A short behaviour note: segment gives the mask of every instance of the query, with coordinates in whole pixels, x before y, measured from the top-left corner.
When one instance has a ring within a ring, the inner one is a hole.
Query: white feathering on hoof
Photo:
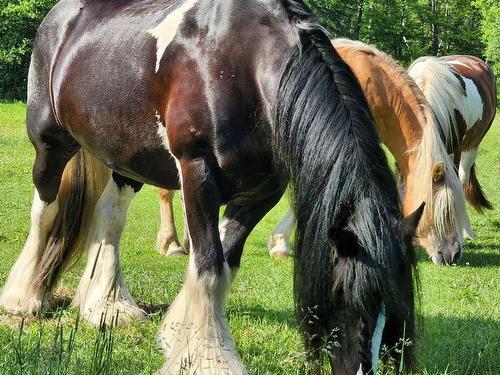
[[[17,314],[26,313],[30,314],[38,312],[41,307],[43,290],[36,290],[37,288],[32,285],[35,269],[41,258],[47,243],[48,235],[52,228],[54,221],[59,210],[59,206],[57,200],[49,204],[40,199],[38,192],[35,192],[31,212],[31,226],[28,238],[22,251],[15,263],[3,288],[0,295],[0,306],[9,312]]]
[[[87,240],[88,256],[86,268],[82,277],[72,306],[80,308],[81,315],[89,322],[96,325],[103,323],[110,325],[123,325],[134,319],[142,319],[146,317],[145,313],[136,304],[125,283],[120,269],[119,258],[119,242],[125,223],[128,208],[134,195],[133,189],[129,186],[119,189],[111,177],[96,206],[93,219]]]
[[[247,374],[246,370],[241,363],[234,344],[232,340],[224,313],[225,295],[230,283],[230,273],[228,265],[224,263],[222,275],[210,274],[199,275],[194,260],[194,254],[191,254],[187,275],[183,288],[170,307],[158,337],[159,344],[165,350],[166,362],[158,374],[167,375],[234,375]]]

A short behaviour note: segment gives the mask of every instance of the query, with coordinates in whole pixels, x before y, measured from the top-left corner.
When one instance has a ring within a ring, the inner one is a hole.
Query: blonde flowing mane
[[[422,236],[432,231],[439,238],[444,238],[450,233],[456,233],[459,239],[463,241],[462,233],[467,217],[464,193],[454,166],[440,137],[440,123],[436,118],[435,113],[420,88],[404,68],[399,65],[393,58],[371,46],[358,41],[353,41],[346,39],[336,39],[332,41],[335,48],[343,48],[365,53],[376,58],[380,66],[401,92],[403,100],[407,102],[414,112],[420,124],[422,131],[420,140],[406,151],[415,155],[415,169],[409,172],[415,182],[411,199],[413,208],[416,209],[422,202],[426,202],[425,209],[418,228],[417,234]],[[443,162],[444,170],[444,181],[436,187],[433,180],[433,169],[439,162]],[[398,117],[402,119],[404,106],[399,105],[397,109]]]
[[[419,58],[412,63],[408,69],[409,74],[424,94],[432,109],[435,115],[440,132],[443,135],[447,149],[451,150],[453,143],[459,140],[459,131],[454,110],[455,108],[464,114],[468,113],[468,108],[464,102],[465,90],[458,78],[459,74],[450,63],[437,57],[429,56]]]

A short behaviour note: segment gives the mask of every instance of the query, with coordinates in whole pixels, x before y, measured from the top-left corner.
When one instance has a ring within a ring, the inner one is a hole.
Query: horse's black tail
[[[66,165],[62,178],[57,198],[59,210],[52,229],[49,235],[46,247],[34,273],[33,286],[40,289],[42,293],[50,291],[57,282],[62,272],[74,262],[80,256],[89,229],[95,205],[103,190],[110,176],[110,170],[86,151],[81,149]]]
[[[359,82],[331,45],[329,37],[309,19],[309,12],[303,3],[298,1],[282,0],[299,32],[300,45],[291,55],[281,77],[278,93],[274,137],[276,153],[289,172],[297,217],[297,236],[294,285],[297,316],[310,353],[317,358],[322,352],[332,356],[341,355],[335,348],[340,343],[344,353],[352,347],[353,352],[361,352],[361,346],[369,347],[372,342],[356,342],[355,336],[362,332],[373,332],[377,324],[377,317],[385,311],[388,317],[397,317],[408,334],[406,339],[414,341],[413,292],[411,277],[402,277],[401,272],[411,276],[411,264],[405,261],[401,225],[401,210],[396,186],[374,128],[373,120]],[[350,358],[334,358],[339,367],[348,368]],[[413,347],[406,347],[407,366],[413,362]],[[403,292],[400,282],[405,284],[408,293]]]
[[[493,210],[493,206],[491,202],[487,199],[477,178],[475,168],[475,162],[470,169],[470,176],[468,181],[466,181],[464,188],[467,201],[480,213],[483,213],[485,209]]]

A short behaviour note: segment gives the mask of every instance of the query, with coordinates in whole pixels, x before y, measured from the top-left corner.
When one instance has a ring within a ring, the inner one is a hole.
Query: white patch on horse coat
[[[464,99],[466,103],[465,108],[467,109],[466,113],[463,113],[467,126],[467,131],[483,118],[483,113],[484,107],[482,99],[478,90],[473,80],[463,77],[462,78],[466,84],[466,89],[467,97]]]
[[[35,58],[34,54],[32,54],[31,59],[30,66],[28,74],[27,93],[27,96],[28,102],[35,102],[38,98],[38,96],[36,92],[37,90],[37,81],[35,63]]]
[[[57,200],[49,204],[41,200],[37,191],[35,191],[31,212],[31,227],[27,240],[23,249],[16,261],[1,292],[0,299],[0,305],[8,311],[16,313],[32,313],[38,311],[41,305],[41,298],[40,291],[33,290],[31,283],[33,279],[35,269],[42,256],[46,246],[49,233],[59,210],[59,206]]]
[[[120,189],[111,177],[108,183],[97,203],[86,243],[88,254],[87,264],[83,275],[80,281],[73,306],[79,306],[82,316],[93,324],[99,324],[102,319],[109,324],[124,324],[134,318],[144,318],[145,314],[136,304],[124,282],[119,263],[119,242],[125,223],[128,208],[135,194],[131,186],[126,186]]]
[[[157,135],[160,137],[162,144],[167,151],[169,151],[169,144],[167,131],[166,126],[161,120],[161,118],[158,112],[156,112],[155,116],[157,128]]]
[[[182,23],[185,15],[199,0],[186,0],[174,10],[161,22],[153,29],[148,30],[148,33],[157,39],[157,51],[156,68],[155,72],[159,71],[161,60],[167,48],[175,37],[176,34],[179,27]]]
[[[187,275],[182,289],[170,307],[158,337],[159,344],[164,349],[167,360],[164,366],[158,373],[163,374],[215,374],[238,375],[247,373],[240,361],[234,343],[231,338],[224,312],[224,305],[226,293],[230,282],[230,273],[228,265],[224,263],[222,275],[206,272],[200,276],[194,260],[195,255],[191,252]]]
[[[357,375],[364,375],[364,373],[362,368],[362,364],[360,364],[360,366],[356,374]]]
[[[226,227],[229,221],[227,218],[223,218],[219,224],[219,233],[221,242],[223,242],[225,238],[227,228]]]
[[[385,306],[382,304],[380,313],[379,314],[374,332],[372,338],[371,343],[372,343],[371,347],[372,361],[372,374],[376,374],[378,366],[378,362],[380,351],[383,333],[386,321],[385,310]]]
[[[459,176],[461,181],[464,186],[468,183],[470,176],[470,171],[477,157],[478,152],[478,148],[467,151],[462,152],[460,161],[459,170]]]
[[[408,69],[408,73],[415,81],[424,94],[430,105],[438,121],[438,123],[445,137],[445,144],[449,146],[459,135],[454,110],[455,108],[464,115],[466,111],[462,85],[455,75],[449,62],[440,59],[436,57],[423,57],[416,60]]]

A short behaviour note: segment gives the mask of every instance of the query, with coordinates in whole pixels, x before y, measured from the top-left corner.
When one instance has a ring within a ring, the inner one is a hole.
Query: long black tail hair
[[[336,337],[341,347],[331,355],[341,356],[348,346],[348,332],[339,332],[339,338],[332,334],[336,328],[348,330],[346,320],[360,320],[362,330],[373,332],[379,312],[385,308],[388,326],[400,325],[391,336],[414,340],[413,288],[410,263],[413,256],[411,245],[405,250],[401,220],[401,209],[396,185],[379,142],[369,108],[359,83],[350,69],[341,59],[331,44],[327,33],[311,19],[310,12],[302,1],[281,0],[299,31],[300,43],[290,57],[281,77],[276,107],[276,124],[274,130],[275,150],[290,174],[294,205],[298,220],[294,284],[297,316],[310,353],[317,354],[324,352],[318,348],[325,343],[332,348],[331,338]],[[411,367],[413,363],[413,347],[405,347],[404,363]],[[359,343],[360,348],[371,343]]]

